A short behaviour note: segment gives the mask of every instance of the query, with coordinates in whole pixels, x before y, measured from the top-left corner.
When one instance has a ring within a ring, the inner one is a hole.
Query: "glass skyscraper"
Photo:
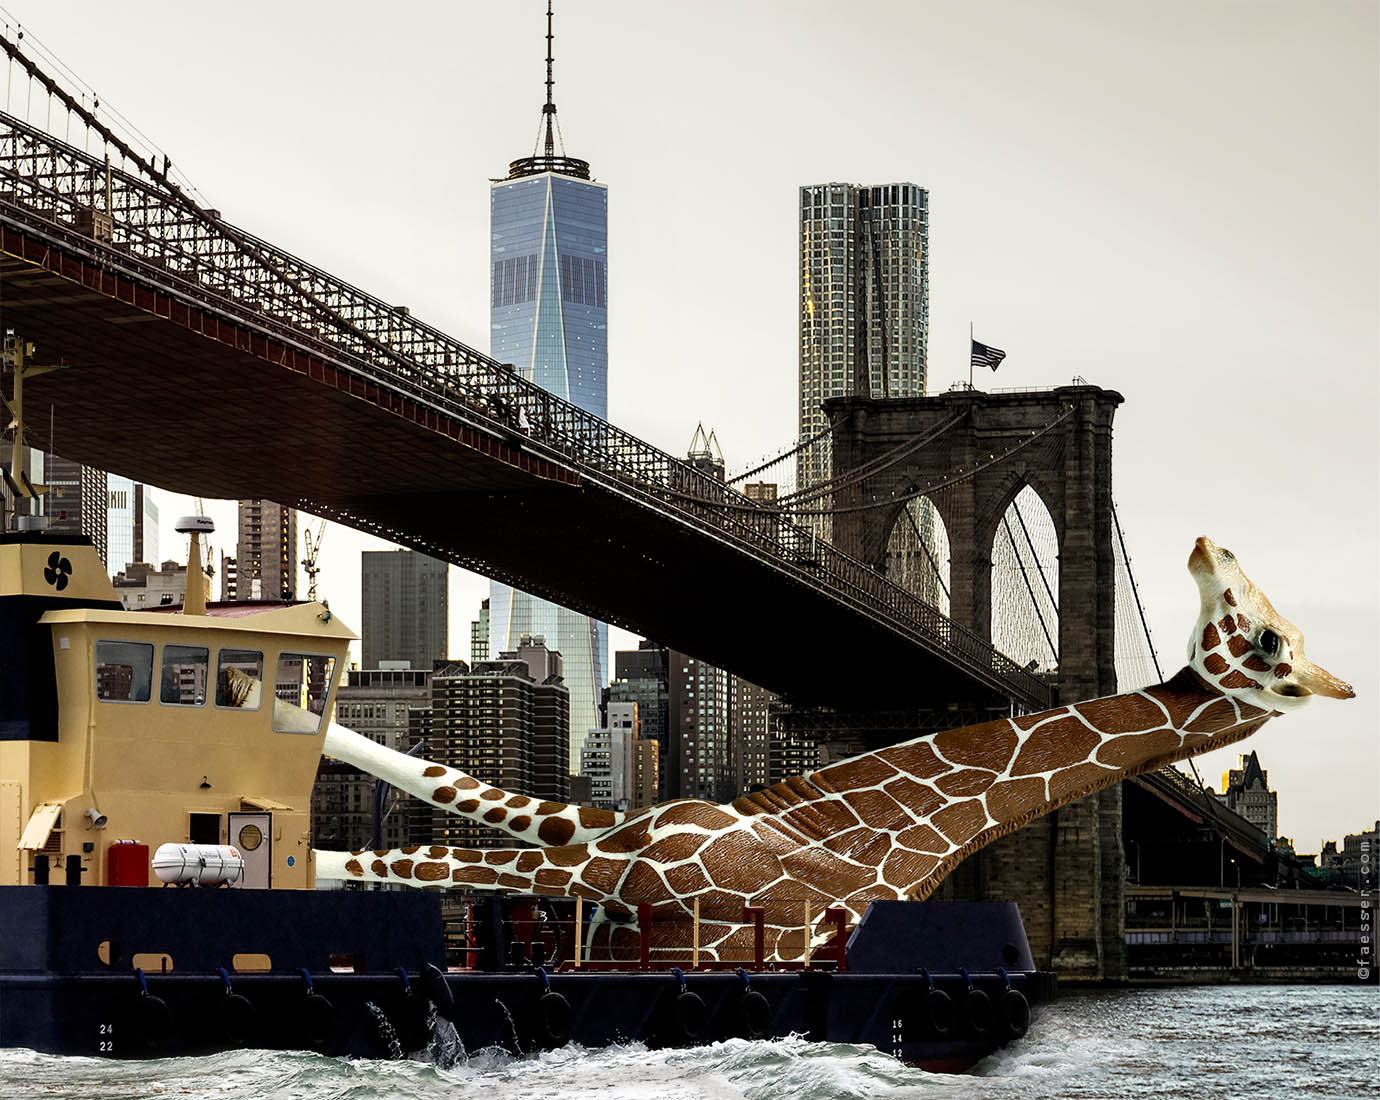
[[[829,398],[849,395],[882,398],[922,396],[926,391],[929,316],[928,191],[910,182],[870,186],[833,183],[800,187],[800,280],[799,441],[815,437],[828,425],[821,404]],[[932,506],[921,498],[907,505],[889,539],[886,571],[891,578],[941,608],[945,601]],[[804,489],[827,481],[831,475],[830,438],[826,435],[798,455],[797,488]],[[816,532],[827,538],[831,533],[827,515],[814,519]],[[827,496],[816,507],[829,505]]]
[[[491,355],[552,393],[601,418],[607,418],[607,186],[591,179],[588,162],[555,153],[555,105],[551,94],[550,15],[548,11],[547,101],[544,106],[545,152],[511,162],[508,177],[491,186]],[[581,747],[589,730],[600,728],[599,702],[606,675],[607,625],[494,581],[490,598],[490,654],[517,650],[522,635],[542,635],[548,648],[560,651],[570,698],[570,769],[578,773]]]

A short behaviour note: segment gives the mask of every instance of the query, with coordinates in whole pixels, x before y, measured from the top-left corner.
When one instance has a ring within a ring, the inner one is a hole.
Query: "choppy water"
[[[525,1060],[485,1051],[448,1069],[415,1062],[349,1062],[302,1053],[239,1052],[200,1059],[174,1059],[139,1063],[52,1057],[25,1051],[0,1051],[0,1098],[176,1098],[292,1100],[453,1100],[481,1096],[486,1100],[871,1100],[881,1098],[1130,1100],[1141,1097],[1237,1100],[1242,1097],[1293,1100],[1298,1097],[1371,1098],[1380,1095],[1380,994],[1371,987],[1222,987],[1070,994],[1043,1010],[1027,1038],[984,1061],[968,1076],[931,1075],[904,1065],[870,1047],[809,1043],[796,1039],[757,1044],[740,1040],[688,1051],[649,1051],[637,1044],[588,1052],[574,1047]]]

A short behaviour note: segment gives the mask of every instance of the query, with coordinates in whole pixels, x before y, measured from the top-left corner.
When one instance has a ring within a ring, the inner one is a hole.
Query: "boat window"
[[[217,845],[221,844],[221,816],[216,813],[205,813],[191,812],[189,816],[188,838],[190,843],[195,844]]]
[[[152,644],[107,640],[97,640],[95,649],[97,699],[108,701],[147,702],[151,696],[151,679],[154,648]]]
[[[160,701],[165,704],[198,706],[203,705],[206,699],[209,658],[209,649],[205,647],[187,646],[167,644],[163,648],[163,659],[160,686]]]
[[[215,706],[258,710],[261,700],[263,655],[261,651],[223,648],[219,651]]]
[[[279,732],[315,734],[318,730],[332,682],[334,657],[296,653],[284,653],[279,656],[274,687],[274,729]]]

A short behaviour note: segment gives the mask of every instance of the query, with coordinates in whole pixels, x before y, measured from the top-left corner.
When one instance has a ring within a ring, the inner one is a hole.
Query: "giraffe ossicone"
[[[466,799],[439,801],[545,847],[480,851],[429,845],[374,852],[314,852],[318,877],[581,897],[618,921],[646,902],[653,907],[652,951],[681,958],[691,945],[690,914],[699,901],[701,949],[711,958],[743,958],[751,949],[752,931],[742,923],[745,905],[764,908],[769,958],[798,958],[806,946],[805,913],[811,912],[810,939],[821,940],[824,908],[840,905],[854,924],[873,900],[927,897],[964,857],[1035,818],[1133,775],[1241,740],[1283,710],[1296,708],[1313,694],[1352,698],[1352,688],[1306,659],[1300,632],[1277,613],[1227,551],[1199,538],[1188,565],[1200,591],[1201,611],[1187,666],[1165,683],[1112,696],[933,734],[852,758],[720,805],[694,800],[674,801],[622,817],[593,818],[579,808],[524,799],[470,780]],[[408,758],[333,726],[325,749],[432,801],[447,770]],[[634,925],[603,923],[596,948],[623,951],[635,937]],[[485,817],[483,807],[527,810],[528,824],[515,830],[511,813]],[[542,816],[555,825],[533,830],[531,822]]]

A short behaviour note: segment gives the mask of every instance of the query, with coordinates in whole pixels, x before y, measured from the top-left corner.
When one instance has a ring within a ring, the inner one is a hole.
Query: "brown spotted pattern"
[[[1271,697],[1243,668],[1279,678],[1302,658],[1301,636],[1280,618],[1238,569],[1232,572],[1233,594],[1198,557],[1216,550],[1202,539],[1190,565],[1203,597],[1203,613],[1193,633],[1191,664],[1168,682],[1121,695],[952,730],[853,758],[719,806],[688,800],[667,803],[626,817],[511,796],[454,772],[417,778],[421,785],[479,789],[486,816],[530,841],[532,828],[545,847],[520,850],[417,849],[371,853],[315,852],[321,877],[576,896],[598,903],[602,921],[592,933],[592,948],[629,953],[636,944],[636,923],[607,924],[649,903],[654,914],[653,950],[682,954],[689,948],[691,903],[700,902],[702,948],[709,957],[742,958],[752,939],[742,923],[744,905],[764,908],[769,955],[780,960],[799,956],[805,947],[804,906],[812,908],[811,943],[821,945],[832,931],[822,923],[825,907],[839,904],[854,923],[872,900],[927,896],[957,862],[992,840],[1052,810],[1126,778],[1243,739],[1278,712]],[[1278,625],[1280,651],[1270,663],[1252,623]],[[1251,616],[1226,613],[1238,605],[1251,609]]]
[[[872,899],[927,896],[957,861],[992,839],[1054,808],[1132,775],[1238,739],[1257,728],[1270,714],[1208,689],[1187,669],[1168,684],[1021,718],[983,723],[851,759],[719,806],[688,800],[666,803],[610,825],[590,839],[572,843],[576,822],[547,815],[540,829],[560,842],[536,849],[482,851],[426,849],[426,859],[385,852],[366,867],[357,854],[317,852],[319,874],[330,877],[583,897],[620,916],[644,902],[653,905],[655,944],[683,952],[689,941],[688,915],[694,898],[701,902],[701,945],[708,955],[736,950],[744,905],[765,908],[768,942],[777,958],[800,954],[805,901],[811,902],[816,939],[828,936],[823,909],[839,903],[855,922]],[[604,938],[626,934],[627,925],[598,933]]]
[[[1202,609],[1189,648],[1190,667],[1215,688],[1268,711],[1283,711],[1297,706],[1315,691],[1341,698],[1351,697],[1351,689],[1303,657],[1303,635],[1277,612],[1267,597],[1246,577],[1234,555],[1205,539],[1199,539],[1189,560],[1189,569],[1198,585]]]
[[[475,822],[485,824],[523,841],[550,844],[578,843],[598,835],[622,822],[623,814],[547,801],[539,802],[526,795],[511,793],[484,783],[456,769],[395,752],[333,722],[328,727],[323,754],[344,761],[382,779],[432,805]]]

